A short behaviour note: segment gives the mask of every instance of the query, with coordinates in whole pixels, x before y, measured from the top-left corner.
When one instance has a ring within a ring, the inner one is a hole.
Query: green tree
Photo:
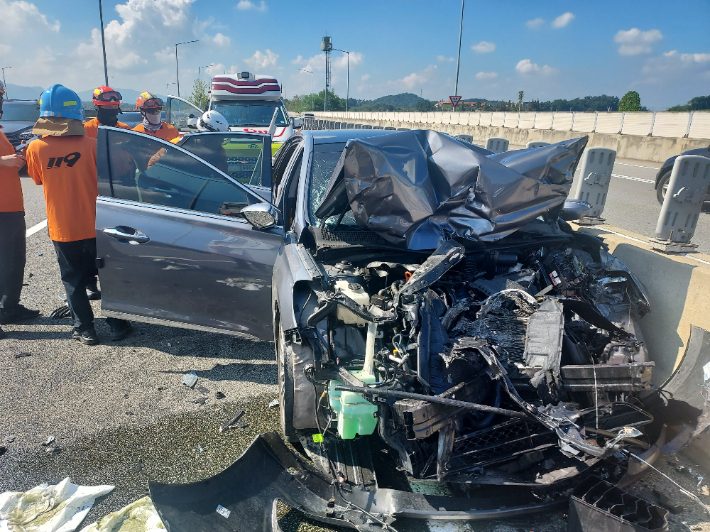
[[[192,94],[188,98],[189,101],[201,109],[206,109],[209,102],[208,89],[208,85],[206,82],[199,79],[195,79],[194,81]]]
[[[628,91],[621,99],[618,107],[619,111],[624,112],[633,112],[642,110],[640,98],[638,92],[634,91]]]
[[[522,90],[518,92],[518,112],[520,112],[524,96],[524,90],[523,92]]]
[[[415,110],[419,112],[431,112],[435,111],[435,107],[433,102],[429,100],[421,100],[416,103]]]

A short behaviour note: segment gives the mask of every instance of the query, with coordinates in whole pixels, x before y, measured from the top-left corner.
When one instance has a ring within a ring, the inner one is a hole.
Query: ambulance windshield
[[[219,100],[211,102],[211,108],[222,114],[227,120],[230,126],[239,127],[267,127],[270,125],[275,109],[277,109],[276,126],[281,127],[286,127],[288,123],[282,104],[278,101],[251,101],[247,102],[239,100]]]

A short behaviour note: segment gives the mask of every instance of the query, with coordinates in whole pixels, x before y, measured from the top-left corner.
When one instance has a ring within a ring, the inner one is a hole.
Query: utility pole
[[[311,111],[315,110],[314,109],[313,90],[313,72],[305,69],[301,67],[300,71],[311,74]]]
[[[175,45],[176,67],[176,83],[177,87],[178,97],[180,96],[179,73],[178,49],[178,45],[185,44],[194,43],[199,41],[199,39],[197,40],[188,41],[177,43]]]
[[[464,13],[464,6],[465,0],[462,0],[461,11],[459,40],[457,62],[455,87],[454,96],[458,96],[458,86],[459,76],[460,60],[460,56],[462,40],[463,19]]]
[[[101,33],[102,45],[103,57],[105,80],[105,85],[108,86],[109,84],[107,70],[107,62],[105,45],[104,28],[102,9],[102,0],[99,0],[100,21],[101,27]]]
[[[10,69],[13,67],[9,66],[5,66],[7,67],[2,67],[3,87],[4,85],[5,93],[5,98],[8,99],[9,99],[7,85],[5,81],[5,76],[4,72],[6,69]]]

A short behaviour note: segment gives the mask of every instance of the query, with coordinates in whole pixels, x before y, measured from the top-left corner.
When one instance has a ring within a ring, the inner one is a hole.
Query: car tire
[[[298,437],[293,425],[294,386],[293,371],[293,353],[291,347],[287,345],[284,333],[281,324],[280,320],[277,316],[275,327],[276,334],[275,343],[276,358],[278,377],[278,397],[280,413],[280,426],[286,441],[293,443],[298,441]]]
[[[658,203],[662,205],[664,201],[667,188],[670,180],[671,174],[671,170],[668,170],[661,176],[657,183],[656,191],[657,193],[657,197]]]

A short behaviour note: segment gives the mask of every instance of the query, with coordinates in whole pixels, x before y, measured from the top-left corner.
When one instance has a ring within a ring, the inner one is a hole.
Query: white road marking
[[[612,173],[611,176],[614,177],[634,181],[643,182],[641,183],[655,184],[655,181],[636,177],[628,176],[617,174]]]
[[[641,168],[656,170],[657,172],[658,168],[653,167],[649,167],[640,165],[629,164],[627,163],[615,162],[615,165],[620,165],[636,167]]]
[[[47,219],[46,219],[41,222],[37,224],[26,230],[26,238],[27,238],[36,233],[47,226]]]

